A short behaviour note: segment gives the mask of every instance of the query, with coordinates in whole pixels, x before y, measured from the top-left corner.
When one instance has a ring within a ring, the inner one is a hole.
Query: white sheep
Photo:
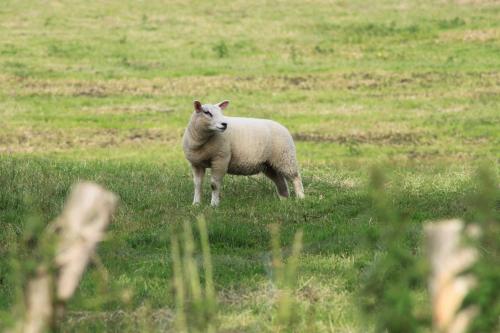
[[[275,183],[279,196],[288,197],[289,193],[286,179],[294,184],[295,193],[298,198],[304,198],[303,188],[297,162],[294,142],[288,130],[280,124],[270,120],[250,118],[226,117],[221,113],[228,105],[229,101],[224,101],[215,105],[207,104],[202,105],[199,101],[194,101],[194,111],[183,137],[183,147],[185,155],[192,167],[194,183],[194,196],[193,205],[201,202],[202,183],[206,168],[211,168],[211,186],[212,190],[211,205],[216,207],[219,203],[220,190],[225,173],[236,175],[253,175],[262,172]]]

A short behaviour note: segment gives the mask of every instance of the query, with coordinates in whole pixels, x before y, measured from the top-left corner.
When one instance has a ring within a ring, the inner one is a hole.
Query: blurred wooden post
[[[26,293],[26,313],[24,321],[20,323],[14,332],[34,333],[45,332],[53,317],[52,294],[52,287],[53,283],[52,278],[46,266],[43,265],[37,269],[34,277],[28,282]]]
[[[89,261],[95,250],[98,243],[103,239],[106,228],[115,209],[117,202],[117,197],[112,193],[93,183],[86,182],[75,185],[66,203],[61,216],[48,227],[49,232],[56,233],[56,245],[55,256],[50,266],[55,268],[55,272],[51,272],[46,263],[40,264],[34,277],[29,281],[26,291],[26,315],[22,322],[17,325],[13,332],[37,333],[44,332],[50,327],[55,327],[55,320],[60,319],[64,312],[66,302],[74,293]]]
[[[465,332],[470,322],[477,313],[477,308],[472,306],[458,312],[467,293],[476,285],[476,278],[470,274],[460,275],[476,261],[478,255],[476,249],[462,245],[462,237],[464,229],[464,223],[460,220],[455,219],[426,224],[425,229],[428,255],[431,267],[431,275],[429,281],[429,285],[432,301],[433,327],[436,332],[458,333]]]

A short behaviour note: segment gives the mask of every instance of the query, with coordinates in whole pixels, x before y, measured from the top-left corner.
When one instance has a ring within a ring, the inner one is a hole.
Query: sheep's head
[[[214,105],[208,104],[201,104],[198,100],[194,101],[195,117],[196,124],[198,127],[208,131],[217,131],[221,132],[225,131],[227,127],[227,123],[225,118],[222,112],[228,105],[230,101],[224,101],[220,103]]]

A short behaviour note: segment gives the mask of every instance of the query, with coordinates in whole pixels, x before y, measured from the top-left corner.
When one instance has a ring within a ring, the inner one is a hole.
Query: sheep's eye
[[[212,117],[212,114],[208,111],[203,111],[205,114],[211,117]]]

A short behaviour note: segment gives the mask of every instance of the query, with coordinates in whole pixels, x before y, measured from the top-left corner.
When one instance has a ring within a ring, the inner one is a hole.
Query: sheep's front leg
[[[216,163],[213,163],[212,167],[211,178],[211,186],[212,192],[211,201],[211,205],[215,207],[219,205],[220,199],[220,190],[222,186],[222,182],[223,178],[226,173],[227,169],[227,162],[220,162]]]
[[[193,175],[194,187],[194,194],[193,205],[200,204],[201,200],[203,179],[205,174],[205,168],[202,167],[192,166]]]

